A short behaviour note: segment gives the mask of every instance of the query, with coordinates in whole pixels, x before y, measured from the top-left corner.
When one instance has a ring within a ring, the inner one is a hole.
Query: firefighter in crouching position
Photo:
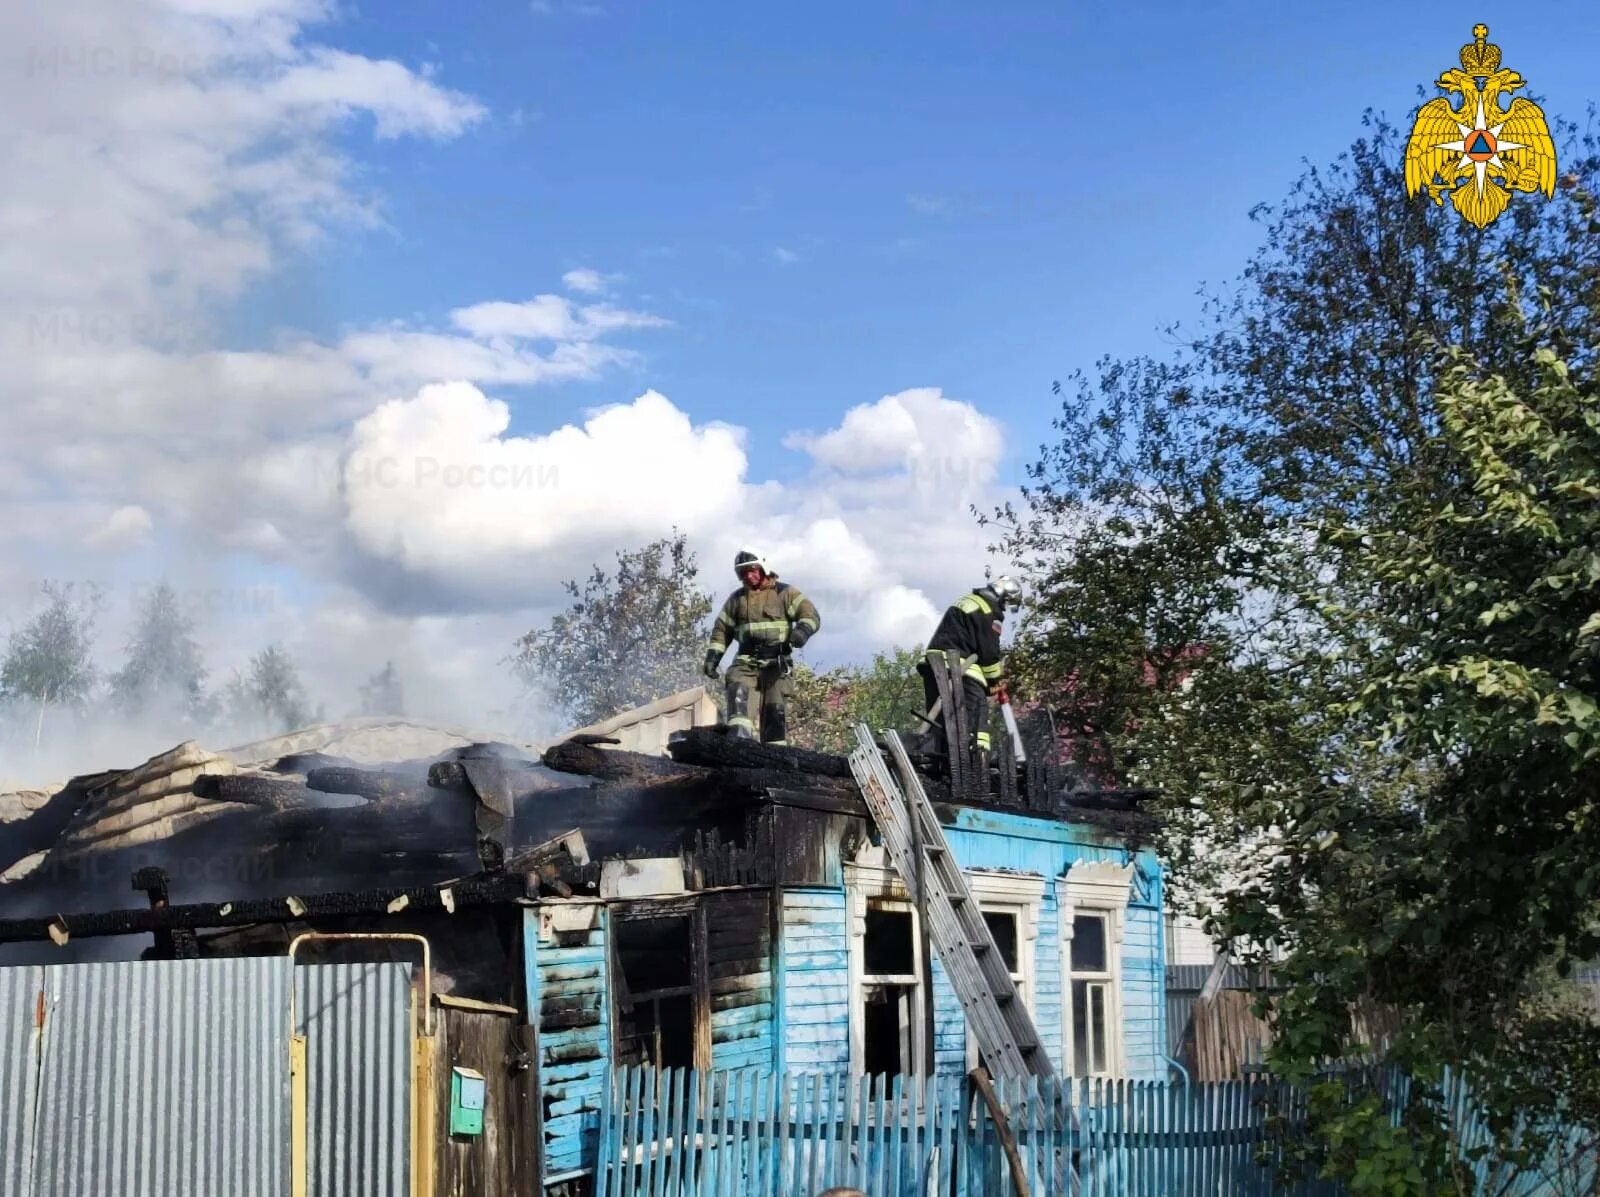
[[[990,747],[987,698],[1002,688],[1003,663],[1000,642],[1005,611],[1020,605],[1023,590],[1014,579],[1002,576],[961,597],[947,609],[928,644],[918,671],[923,679],[927,717],[931,727],[922,740],[925,751],[944,753],[947,743],[945,716],[929,659],[940,655],[950,662],[952,677],[959,678],[962,700],[975,733],[977,749],[987,752]]]
[[[725,601],[715,622],[706,653],[703,672],[713,680],[730,641],[738,641],[739,652],[726,674],[727,724],[737,736],[753,737],[754,727],[753,711],[759,709],[762,743],[787,744],[786,702],[791,690],[792,653],[820,629],[820,617],[814,605],[797,588],[780,581],[760,554],[745,550],[737,554],[733,569],[744,585]]]

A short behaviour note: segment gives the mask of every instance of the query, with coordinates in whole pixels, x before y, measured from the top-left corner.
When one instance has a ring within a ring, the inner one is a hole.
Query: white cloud
[[[575,341],[591,340],[606,333],[627,329],[662,327],[668,323],[662,318],[648,313],[631,311],[604,304],[579,306],[562,296],[543,294],[530,300],[519,302],[485,302],[451,312],[452,324],[475,337],[486,339],[511,338],[530,340]]]
[[[345,477],[349,529],[366,552],[453,587],[495,588],[549,567],[545,554],[576,561],[573,552],[600,552],[659,534],[669,520],[692,532],[736,507],[747,460],[737,434],[722,425],[699,426],[656,391],[591,414],[582,426],[568,425],[537,436],[506,436],[511,409],[466,382],[426,385],[414,398],[385,403],[355,425]]]
[[[121,506],[111,513],[103,525],[86,537],[86,543],[92,547],[113,550],[132,548],[145,542],[154,525],[151,516],[144,508],[136,505]]]
[[[396,62],[376,60],[327,48],[317,48],[286,69],[266,90],[261,99],[296,121],[342,119],[359,112],[372,116],[377,137],[385,139],[414,134],[444,139],[458,135],[487,113],[475,100],[439,87]]]
[[[797,263],[801,260],[801,254],[782,246],[773,249],[773,256],[778,263],[785,265],[791,265]]]
[[[585,267],[568,270],[562,277],[563,284],[571,290],[586,294],[600,294],[607,288],[607,278],[595,269]]]
[[[793,434],[786,443],[807,451],[820,466],[858,477],[895,469],[910,474],[919,484],[965,491],[987,487],[995,477],[1004,445],[999,425],[971,404],[944,397],[940,388],[913,388],[850,409],[839,427],[821,435]]]
[[[424,386],[413,398],[386,403],[356,424],[344,461],[343,519],[360,551],[399,573],[399,589],[440,593],[462,610],[558,602],[556,584],[625,548],[682,529],[700,554],[708,584],[718,593],[733,585],[729,564],[736,549],[754,546],[771,556],[780,571],[826,607],[827,634],[814,647],[828,660],[846,659],[925,638],[942,607],[981,578],[988,559],[986,537],[968,511],[968,502],[999,502],[1001,495],[975,477],[959,487],[944,486],[908,469],[863,479],[827,471],[790,485],[748,479],[743,430],[695,423],[689,414],[656,391],[591,414],[584,423],[527,435],[509,436],[511,408],[467,383]],[[834,437],[875,406],[855,409],[823,439]],[[938,434],[940,421],[924,421],[925,434]],[[981,423],[971,405],[953,404]]]

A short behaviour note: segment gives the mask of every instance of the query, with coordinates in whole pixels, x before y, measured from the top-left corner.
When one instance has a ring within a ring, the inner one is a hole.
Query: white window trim
[[[869,899],[906,903],[912,924],[914,970],[919,979],[914,992],[912,1023],[920,1031],[911,1035],[914,1074],[928,1076],[932,1062],[924,1059],[926,1034],[919,1029],[926,1027],[931,1016],[931,998],[922,982],[921,934],[917,912],[895,868],[884,860],[882,849],[865,848],[855,861],[844,864],[847,903],[849,952],[849,1056],[852,1075],[863,1075],[865,1059],[865,1034],[862,1013],[865,923]]]
[[[1017,955],[1018,972],[1021,977],[1021,997],[1031,1017],[1036,1017],[1037,986],[1036,955],[1040,914],[1046,882],[1043,876],[975,870],[964,874],[970,892],[982,911],[1016,915],[1018,928]],[[978,1049],[968,1028],[964,1026],[968,1071],[978,1066]]]
[[[1126,1061],[1122,990],[1122,950],[1126,907],[1130,899],[1134,865],[1119,866],[1106,861],[1074,862],[1058,881],[1062,1007],[1061,1029],[1064,1072],[1069,1078],[1076,1075],[1073,1035],[1074,1020],[1071,951],[1076,914],[1105,914],[1107,929],[1107,966],[1110,977],[1107,1011],[1107,1076],[1126,1077]]]

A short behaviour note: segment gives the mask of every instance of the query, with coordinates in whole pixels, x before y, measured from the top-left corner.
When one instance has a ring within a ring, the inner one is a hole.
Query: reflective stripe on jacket
[[[983,684],[987,692],[992,692],[1001,680],[1004,664],[1000,646],[1000,634],[1003,611],[997,595],[986,589],[981,589],[960,597],[946,611],[927,646],[928,655],[954,650],[964,658],[972,658],[963,675]]]
[[[741,656],[746,656],[756,649],[779,646],[787,642],[792,627],[799,626],[814,635],[820,628],[820,617],[814,605],[795,587],[782,582],[754,590],[744,587],[730,595],[723,605],[715,622],[707,650],[721,655],[733,641],[738,641]]]

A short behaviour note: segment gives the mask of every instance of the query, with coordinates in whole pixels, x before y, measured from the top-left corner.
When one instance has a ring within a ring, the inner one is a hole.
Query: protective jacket
[[[986,586],[961,597],[946,610],[927,646],[927,655],[955,650],[964,658],[974,658],[963,675],[981,684],[986,693],[992,693],[1001,680],[1004,663],[1000,643],[1004,608],[995,593]]]
[[[798,647],[820,629],[820,617],[814,605],[795,587],[779,580],[755,590],[743,586],[725,601],[715,622],[708,645],[708,653],[720,657],[733,640],[739,643],[738,661],[770,661],[779,657],[786,645]]]

